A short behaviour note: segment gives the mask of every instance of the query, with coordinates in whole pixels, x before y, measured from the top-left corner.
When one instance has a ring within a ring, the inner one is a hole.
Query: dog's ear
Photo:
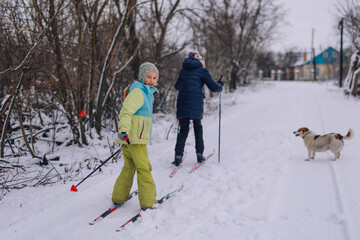
[[[298,132],[302,134],[307,132],[310,130],[308,128],[304,127],[303,128],[299,128]]]

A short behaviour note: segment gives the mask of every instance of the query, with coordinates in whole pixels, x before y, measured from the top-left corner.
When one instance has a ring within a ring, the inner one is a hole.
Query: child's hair
[[[124,93],[123,97],[124,101],[127,96],[128,95],[131,84],[135,82],[137,80],[132,80],[134,81],[130,82],[123,92]]]

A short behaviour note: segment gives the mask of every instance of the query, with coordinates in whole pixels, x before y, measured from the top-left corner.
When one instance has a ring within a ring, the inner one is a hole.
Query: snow
[[[168,140],[164,139],[175,120],[173,115],[157,115],[154,120],[153,145],[148,147],[158,198],[184,184],[184,189],[155,210],[143,213],[140,221],[129,225],[121,232],[114,231],[138,212],[140,207],[136,197],[97,224],[88,224],[112,205],[111,200],[112,188],[124,162],[122,158],[116,163],[107,163],[102,172],[95,174],[80,185],[77,193],[69,192],[71,185],[80,181],[72,181],[39,187],[26,188],[9,192],[0,203],[0,239],[190,239],[200,239],[317,240],[351,240],[360,239],[360,194],[358,185],[360,177],[359,144],[360,123],[359,100],[345,95],[333,82],[256,82],[249,87],[240,89],[234,93],[222,93],[221,158],[218,164],[217,153],[195,173],[188,173],[195,163],[194,137],[191,131],[186,146],[187,156],[175,177],[169,178],[177,133],[171,129]],[[346,141],[339,160],[331,162],[332,152],[318,153],[313,161],[304,161],[308,153],[301,138],[293,136],[293,131],[305,126],[318,134],[336,132],[345,135],[350,127],[354,130],[354,138]],[[205,155],[218,147],[218,100],[217,94],[213,99],[207,98],[204,120]],[[59,151],[60,158],[79,162],[91,156],[104,160],[110,155],[105,138],[93,142],[87,147],[70,146]],[[114,136],[109,133],[110,142]],[[137,189],[135,179],[133,189]]]

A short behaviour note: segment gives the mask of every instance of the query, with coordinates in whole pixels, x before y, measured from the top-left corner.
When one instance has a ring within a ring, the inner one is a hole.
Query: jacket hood
[[[190,69],[197,68],[201,68],[203,67],[202,63],[198,60],[193,58],[188,58],[184,60],[183,65],[182,64],[183,69]]]
[[[152,93],[157,92],[157,88],[155,87],[153,87],[149,85],[147,85],[138,81],[134,81],[134,83],[132,84],[130,89],[132,90],[134,88],[138,88],[142,90],[147,94],[149,93],[154,94]]]

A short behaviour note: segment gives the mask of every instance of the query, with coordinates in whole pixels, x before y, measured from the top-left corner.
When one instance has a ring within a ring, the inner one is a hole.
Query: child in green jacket
[[[117,142],[122,144],[124,160],[124,165],[122,170],[114,185],[112,197],[112,201],[116,204],[122,203],[128,198],[133,182],[135,171],[137,172],[137,179],[140,205],[141,209],[151,208],[156,201],[156,187],[151,172],[152,168],[148,157],[147,144],[151,144],[152,115],[154,98],[153,94],[156,90],[155,86],[159,76],[159,72],[155,65],[149,62],[145,62],[140,66],[139,73],[139,80],[135,81],[131,84],[119,115],[118,136]]]

